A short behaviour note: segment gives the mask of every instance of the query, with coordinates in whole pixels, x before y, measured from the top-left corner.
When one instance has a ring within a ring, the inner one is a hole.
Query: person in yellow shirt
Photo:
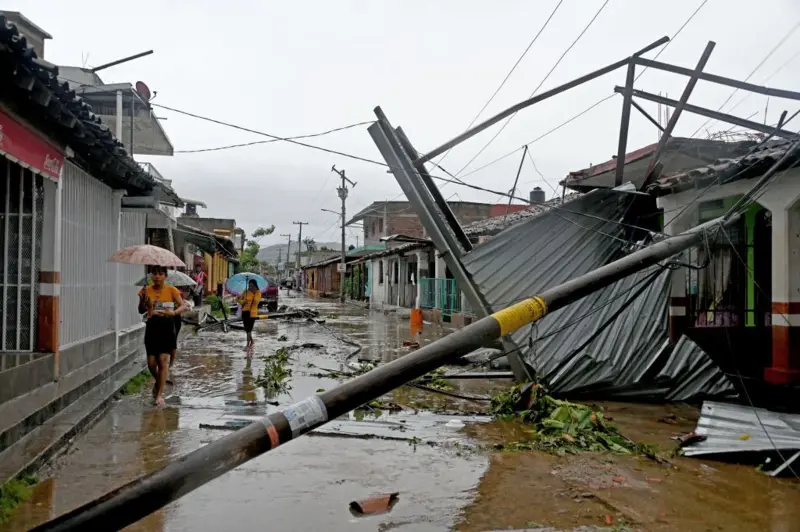
[[[153,389],[154,402],[158,405],[164,405],[163,394],[167,378],[170,356],[176,344],[175,318],[183,313],[187,307],[178,289],[173,286],[166,284],[167,271],[165,267],[159,266],[152,266],[151,271],[152,284],[140,291],[139,312],[146,315],[145,345],[147,356],[148,367],[156,382]]]
[[[242,312],[242,319],[247,338],[247,348],[252,348],[253,342],[252,332],[258,312],[258,306],[261,299],[261,293],[255,280],[251,279],[248,284],[248,289],[238,298],[238,302],[241,306]]]

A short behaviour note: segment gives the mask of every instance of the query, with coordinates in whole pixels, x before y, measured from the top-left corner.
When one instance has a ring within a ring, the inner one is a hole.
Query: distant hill
[[[287,248],[287,243],[275,244],[261,248],[257,256],[260,262],[273,262],[277,260],[279,256],[279,249],[281,257],[285,260]],[[333,250],[338,250],[341,246],[341,242],[318,242],[316,245],[316,249],[321,249],[323,246]],[[296,241],[292,241],[291,246],[291,254],[293,258],[296,256],[297,249],[297,245]],[[305,251],[305,245],[303,245],[303,251]]]

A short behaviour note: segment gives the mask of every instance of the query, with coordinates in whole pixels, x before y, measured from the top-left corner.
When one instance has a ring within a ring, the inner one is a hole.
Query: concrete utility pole
[[[302,222],[294,221],[293,224],[295,225],[299,225],[298,245],[296,259],[296,271],[295,273],[299,272],[301,264],[301,259],[302,237],[302,226],[308,224],[308,222]]]
[[[290,250],[292,238],[292,234],[280,234],[280,236],[287,237],[288,237],[287,253],[286,258],[286,266],[287,266],[286,270],[288,270],[288,265],[290,258]]]
[[[339,175],[342,181],[341,186],[337,188],[338,195],[341,200],[341,262],[339,270],[340,276],[340,302],[343,303],[345,299],[345,288],[346,258],[345,228],[346,218],[346,200],[348,193],[347,183],[350,183],[354,188],[357,183],[352,181],[346,177],[344,170],[337,170],[334,164],[331,170]]]

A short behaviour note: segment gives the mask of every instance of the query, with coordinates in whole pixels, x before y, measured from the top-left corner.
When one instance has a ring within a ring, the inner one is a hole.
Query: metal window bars
[[[33,360],[37,338],[37,314],[39,285],[38,280],[41,264],[41,246],[43,223],[44,186],[42,177],[3,157],[0,161],[0,193],[2,213],[0,217],[0,247],[2,251],[2,267],[0,278],[3,300],[0,309],[0,344],[3,355],[0,359],[0,372]]]

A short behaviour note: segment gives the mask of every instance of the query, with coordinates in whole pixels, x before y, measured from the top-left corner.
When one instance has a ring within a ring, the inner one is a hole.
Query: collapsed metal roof
[[[684,455],[691,456],[761,451],[793,451],[800,450],[800,415],[773,412],[765,409],[735,404],[728,404],[710,401],[705,401],[697,425],[696,434],[705,436],[705,440],[684,447]]]
[[[593,394],[619,398],[652,398],[663,400],[683,401],[699,397],[735,395],[735,389],[706,353],[687,338],[673,346],[668,345],[667,311],[670,280],[669,271],[654,267],[619,281],[547,316],[536,325],[519,331],[512,336],[523,358],[548,384],[552,392],[559,394]],[[609,190],[596,190],[570,201],[569,210],[553,208],[507,229],[463,257],[465,267],[494,311],[593,270],[620,257],[638,235],[622,223],[637,198]]]

